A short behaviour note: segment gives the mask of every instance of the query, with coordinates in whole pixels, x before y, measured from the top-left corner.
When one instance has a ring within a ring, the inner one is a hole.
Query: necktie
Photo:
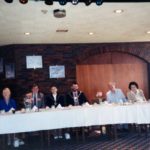
[[[34,104],[36,107],[36,94],[34,94]]]

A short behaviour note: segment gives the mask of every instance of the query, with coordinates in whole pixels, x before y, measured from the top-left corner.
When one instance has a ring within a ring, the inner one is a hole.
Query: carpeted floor
[[[44,144],[41,144],[39,136],[34,136],[30,137],[30,140],[26,141],[25,140],[25,145],[21,146],[18,148],[13,148],[13,146],[8,147],[6,144],[5,148],[2,148],[2,144],[0,147],[0,150],[40,150],[150,150],[150,136],[149,134],[147,138],[144,134],[140,136],[139,137],[137,133],[124,133],[118,135],[118,139],[117,140],[109,139],[108,137],[104,136],[98,136],[100,135],[93,136],[86,138],[86,141],[79,140],[78,142],[74,139],[66,141],[67,140],[52,140],[48,146],[47,142],[45,140]]]

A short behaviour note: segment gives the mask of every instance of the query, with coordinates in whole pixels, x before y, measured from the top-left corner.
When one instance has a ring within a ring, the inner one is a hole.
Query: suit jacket
[[[8,104],[5,103],[7,102],[3,99],[0,100],[0,111],[3,110],[6,112],[8,112],[11,108],[16,109],[16,101],[14,99],[10,98]]]
[[[130,90],[127,94],[127,97],[130,102],[137,102],[141,100],[142,101],[146,101],[146,99],[142,90],[140,89],[138,89],[138,93],[139,91],[138,95],[140,99],[140,100],[136,98],[136,95],[131,91]]]
[[[44,98],[44,94],[40,92],[37,94],[36,105],[35,106],[38,108],[44,108],[45,106]],[[31,102],[28,107],[32,108],[34,105],[33,92],[32,94],[31,92],[32,97],[31,95],[32,99],[31,97]],[[25,100],[26,102],[26,98],[25,96]],[[26,107],[26,106],[25,105],[25,107]]]
[[[55,101],[53,96],[51,92],[50,94],[46,95],[45,100],[45,102],[46,106],[50,107],[55,106],[56,108],[59,104],[64,107],[65,105],[64,96],[60,95],[62,94],[57,93],[56,100],[57,101]]]
[[[71,90],[68,94],[67,92],[66,99],[66,104],[67,106],[72,105],[74,106],[75,105],[74,100],[73,93]],[[81,105],[87,102],[87,99],[85,95],[82,91],[78,91],[77,94],[78,92],[78,97],[79,105]]]

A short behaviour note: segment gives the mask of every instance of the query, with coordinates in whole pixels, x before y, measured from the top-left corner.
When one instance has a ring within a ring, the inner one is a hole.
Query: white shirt
[[[126,101],[125,95],[123,93],[121,89],[115,89],[115,91],[114,92],[110,91],[109,90],[106,94],[106,100],[110,103],[122,103]]]
[[[73,92],[73,97],[75,106],[79,105],[78,95],[78,91],[74,91],[76,92]]]
[[[33,93],[33,97],[32,95],[34,105],[37,105],[38,93]]]
[[[57,99],[57,94],[52,94],[54,98],[55,103]]]

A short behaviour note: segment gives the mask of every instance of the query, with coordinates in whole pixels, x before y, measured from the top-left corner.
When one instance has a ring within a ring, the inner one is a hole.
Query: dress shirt
[[[110,91],[109,90],[106,94],[106,98],[109,103],[122,103],[126,101],[125,95],[123,93],[121,89],[115,89],[115,91],[114,92]]]

